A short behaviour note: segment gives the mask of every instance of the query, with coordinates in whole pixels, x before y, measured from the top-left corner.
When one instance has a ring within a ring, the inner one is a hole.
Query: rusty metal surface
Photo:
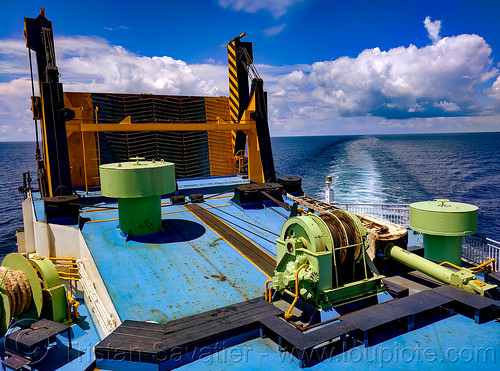
[[[270,277],[274,274],[274,270],[276,266],[276,259],[270,256],[231,227],[219,219],[209,211],[196,204],[185,205],[188,210],[189,210],[204,222],[208,226],[237,249],[257,266],[266,274]]]
[[[149,242],[126,241],[117,228],[117,210],[108,210],[83,214],[93,219],[93,223],[86,222],[82,232],[119,315],[121,320],[151,320],[163,323],[170,320],[199,313],[246,300],[262,295],[263,286],[267,276],[252,264],[224,239],[208,228],[182,205],[164,205],[162,209],[165,234],[160,240]]]

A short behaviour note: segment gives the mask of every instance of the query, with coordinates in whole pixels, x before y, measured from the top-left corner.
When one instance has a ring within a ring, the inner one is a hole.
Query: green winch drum
[[[135,161],[119,163],[106,164],[100,166],[101,191],[104,196],[118,199],[119,219],[120,230],[127,235],[135,236],[148,235],[162,231],[161,210],[161,195],[174,192],[176,188],[174,164],[162,161],[140,161],[144,158],[134,158]]]
[[[426,258],[440,262],[447,261],[457,265],[461,265],[461,254],[462,236],[476,233],[477,227],[478,208],[473,205],[463,203],[451,202],[445,199],[436,199],[431,201],[412,203],[410,206],[410,228],[415,231],[423,233],[424,254]]]

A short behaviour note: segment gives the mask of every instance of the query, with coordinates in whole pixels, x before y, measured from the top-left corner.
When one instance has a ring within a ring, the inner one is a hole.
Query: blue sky
[[[246,41],[253,41],[255,62],[268,90],[271,134],[275,136],[295,135],[373,134],[442,132],[500,131],[500,24],[496,18],[500,12],[500,0],[444,1],[236,0],[115,2],[111,1],[4,1],[0,16],[0,140],[32,140],[34,136],[29,103],[30,90],[27,52],[23,38],[23,17],[37,17],[41,6],[45,6],[47,18],[53,21],[58,65],[65,91],[113,92],[227,96],[228,88],[226,43],[241,32],[247,32]]]

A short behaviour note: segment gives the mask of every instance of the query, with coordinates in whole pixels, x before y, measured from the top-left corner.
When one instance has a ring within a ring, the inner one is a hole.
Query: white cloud
[[[276,35],[283,31],[283,30],[286,26],[286,24],[282,24],[280,25],[274,26],[264,30],[263,32],[267,37],[271,37]]]
[[[439,25],[430,20],[429,33],[438,37],[433,44],[420,48],[413,45],[383,51],[378,48],[364,50],[356,58],[342,57],[332,61],[322,61],[311,64],[277,66],[260,64],[256,65],[268,92],[269,115],[272,135],[338,134],[400,132],[500,130],[500,77],[490,58],[491,48],[482,37],[475,35],[463,35],[439,38]],[[228,94],[228,72],[226,63],[209,60],[199,64],[190,64],[167,56],[145,57],[111,44],[100,37],[58,37],[55,42],[58,65],[65,91],[78,91],[218,96]],[[12,139],[33,140],[33,124],[29,98],[31,94],[27,53],[23,40],[2,39],[0,46],[0,140]],[[478,94],[491,99],[487,106],[477,100]]]
[[[395,118],[479,115],[484,109],[475,98],[476,93],[475,86],[498,75],[498,70],[492,67],[491,48],[482,37],[475,35],[461,35],[441,39],[434,44],[419,49],[413,45],[382,51],[378,48],[364,50],[355,58],[343,57],[333,61],[319,62],[312,64],[310,72],[296,71],[282,77],[279,82],[283,89],[301,91],[304,96],[311,95],[316,99],[316,106],[332,107],[340,116],[359,116],[366,115]],[[497,96],[500,82],[490,90],[490,96]]]
[[[110,31],[121,30],[129,30],[130,28],[126,26],[113,24],[109,26],[106,26],[102,27],[106,30]]]
[[[55,40],[58,65],[65,91],[78,91],[188,95],[218,96],[227,92],[227,66],[207,64],[189,65],[185,62],[167,56],[147,57],[135,54],[119,46],[114,46],[102,38],[77,36],[78,37],[60,37]],[[10,139],[27,140],[33,140],[33,122],[30,107],[31,85],[29,78],[29,67],[26,48],[23,40],[5,40],[0,40],[0,74],[5,82],[0,83],[0,125],[2,125],[2,140],[9,139],[5,136],[10,134]]]
[[[31,104],[30,95],[31,97],[31,84],[29,78],[23,77],[24,78],[14,79],[8,82],[0,83],[0,127],[2,127],[0,140],[33,140],[34,134],[34,125],[30,108]]]
[[[27,49],[25,43],[19,41],[14,39],[0,39],[0,53],[5,57],[10,57],[14,56],[16,57],[23,56],[27,56]]]
[[[63,71],[61,80],[69,90],[101,92],[110,92],[168,94],[201,95],[218,95],[219,93],[213,82],[207,81],[197,76],[186,62],[166,56],[144,57],[131,52],[120,46],[113,46],[104,39],[81,36],[77,37],[65,37],[56,39],[55,43],[58,47],[58,62],[59,70]]]
[[[428,35],[434,44],[440,40],[441,38],[439,35],[441,28],[441,22],[440,20],[432,21],[431,20],[429,16],[427,16],[424,21],[424,23],[425,27],[428,32]]]
[[[489,96],[494,99],[500,104],[500,75],[493,84],[491,88],[487,89],[486,91]]]
[[[460,107],[456,104],[452,102],[441,101],[439,102],[434,103],[434,107],[437,107],[442,109],[443,111],[448,112],[456,112],[460,111]]]
[[[217,95],[217,96],[229,94],[229,86],[228,67],[226,64],[216,63],[203,63],[201,64],[193,64],[189,66],[195,75],[200,77],[203,76],[206,82],[211,88],[214,93],[211,95]]]
[[[0,39],[0,75],[25,75],[29,68],[28,53],[26,46],[22,41],[10,39]]]
[[[308,84],[308,78],[306,74],[302,71],[294,71],[284,76],[280,77],[279,82],[280,86],[288,90],[297,90],[306,88]]]
[[[289,8],[297,3],[304,1],[302,0],[219,0],[219,5],[225,8],[229,7],[236,11],[242,10],[249,13],[254,13],[261,10],[269,11],[273,16],[277,18],[285,14]]]

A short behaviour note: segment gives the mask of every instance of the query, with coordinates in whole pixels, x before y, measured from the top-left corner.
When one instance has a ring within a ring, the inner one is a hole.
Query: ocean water
[[[444,134],[364,136],[284,137],[272,138],[276,171],[286,175],[295,175],[303,177],[303,189],[307,195],[323,200],[326,176],[332,175],[336,201],[343,202],[388,203],[407,203],[430,200],[437,198],[447,198],[453,201],[471,203],[479,207],[478,234],[500,241],[500,133],[476,133],[472,134]],[[21,202],[23,198],[17,190],[22,181],[22,172],[30,170],[36,188],[35,143],[12,143],[0,142],[0,257],[17,249],[15,231],[22,228]]]
[[[272,138],[276,170],[284,175],[297,175],[303,177],[303,188],[306,195],[324,200],[325,180],[328,175],[332,175],[335,201],[342,202],[386,203],[409,203],[444,198],[457,202],[471,203],[479,207],[478,218],[478,234],[500,241],[500,133],[495,133],[358,136],[290,137]]]
[[[23,229],[22,218],[22,211],[21,204],[24,198],[19,192],[18,187],[23,183],[23,172],[30,171],[33,181],[32,186],[38,189],[38,184],[36,180],[36,170],[35,149],[36,147],[34,142],[0,142],[0,260],[5,255],[13,251],[17,251],[15,231]]]

